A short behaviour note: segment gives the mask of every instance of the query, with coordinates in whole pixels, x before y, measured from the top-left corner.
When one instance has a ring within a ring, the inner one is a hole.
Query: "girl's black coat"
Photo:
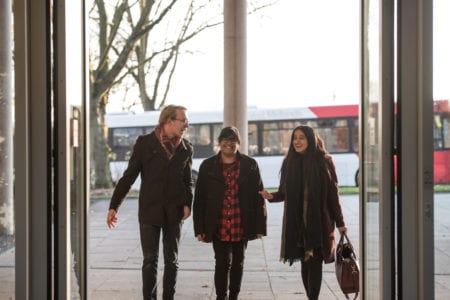
[[[193,218],[195,235],[201,234],[205,234],[204,242],[210,242],[217,231],[217,221],[220,216],[224,198],[225,186],[225,182],[219,160],[219,154],[209,158],[203,161],[200,167],[194,196],[193,213]],[[238,152],[238,156],[240,160],[240,174],[238,182],[238,193],[241,215],[241,220],[244,231],[244,237],[249,240],[255,239],[258,234],[266,235],[266,218],[267,220],[265,201],[258,192],[263,189],[263,186],[258,166],[256,161],[248,156]]]

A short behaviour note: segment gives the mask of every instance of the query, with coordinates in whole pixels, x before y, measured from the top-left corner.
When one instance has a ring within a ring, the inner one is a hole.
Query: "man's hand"
[[[183,221],[187,219],[190,216],[191,212],[191,211],[189,206],[184,206],[184,215],[182,219]]]
[[[107,220],[106,221],[107,225],[110,229],[115,227],[117,223],[117,219],[116,212],[114,209],[110,209],[108,212],[107,216]]]

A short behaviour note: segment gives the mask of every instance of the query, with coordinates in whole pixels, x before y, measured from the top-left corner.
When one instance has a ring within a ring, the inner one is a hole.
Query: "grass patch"
[[[359,192],[359,188],[357,187],[339,187],[339,194],[341,195],[358,194]],[[275,188],[268,188],[270,189],[266,189],[270,192],[275,192],[278,190]]]
[[[345,195],[346,194],[355,194],[359,193],[359,188],[357,187],[339,187],[339,194]],[[437,185],[434,185],[434,192],[437,193],[450,193],[450,184],[441,184]],[[397,187],[394,188],[397,189]]]
[[[112,190],[108,191],[110,192],[101,191],[103,192],[92,192],[89,199],[94,200],[111,199],[112,194]],[[358,194],[359,192],[359,188],[357,187],[343,186],[339,188],[339,194],[341,195],[345,195]],[[435,185],[434,188],[434,192],[437,193],[450,193],[450,184],[441,184],[439,185]],[[130,191],[130,192],[127,196],[127,198],[138,198],[138,195],[139,196],[137,191]],[[270,188],[266,190],[270,191],[268,192],[276,192],[278,188]]]
[[[439,193],[450,193],[450,184],[441,184],[439,185],[435,185],[434,188],[434,192]]]
[[[359,187],[353,186],[343,186],[338,188],[339,190],[339,194],[342,195],[358,194],[359,192]]]
[[[90,191],[90,199],[93,200],[103,200],[107,199],[110,200],[113,194],[114,190],[115,189],[109,188],[111,189],[94,189]],[[129,191],[129,192],[126,196],[126,198],[138,198],[139,194],[139,191],[133,189]]]

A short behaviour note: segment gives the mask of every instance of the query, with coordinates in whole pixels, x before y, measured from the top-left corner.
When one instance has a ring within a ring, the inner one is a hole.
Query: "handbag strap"
[[[340,236],[339,244],[343,244],[343,242],[344,238],[345,238],[347,242],[350,246],[352,251],[352,254],[355,259],[357,259],[356,256],[353,245],[345,232]]]
[[[345,231],[344,233],[343,233],[340,235],[339,244],[343,244],[344,240],[344,237],[348,244],[350,244],[353,248],[353,246],[346,233]]]

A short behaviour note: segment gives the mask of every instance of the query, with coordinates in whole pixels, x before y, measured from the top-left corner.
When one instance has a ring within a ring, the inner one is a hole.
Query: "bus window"
[[[446,116],[448,117],[443,117],[443,129],[444,143],[443,147],[447,149],[450,148],[450,116]]]
[[[154,127],[145,127],[144,130],[144,134],[149,134],[156,128]]]
[[[347,152],[349,151],[349,130],[347,120],[327,119],[329,120],[319,120],[319,128],[316,129],[319,135],[324,141],[325,146],[328,152],[332,153]]]
[[[185,134],[185,138],[189,140],[192,144],[194,148],[194,156],[195,158],[199,157],[203,158],[211,156],[214,154],[214,146],[211,142],[210,129],[210,125],[206,124],[199,124],[197,125],[189,125],[189,128]]]
[[[315,120],[309,120],[303,123],[303,124],[308,126],[316,130],[319,126],[317,121]]]
[[[352,152],[358,152],[359,150],[359,130],[358,119],[354,119],[353,121],[353,125],[352,129],[353,133],[351,139],[352,137],[352,145],[353,147]]]
[[[300,121],[282,121],[278,122],[269,122],[263,123],[263,155],[285,155],[288,151],[290,144],[290,138],[293,130],[296,126],[300,125]]]
[[[254,124],[248,124],[248,153],[250,156],[257,155],[259,150],[258,147],[258,143],[257,124],[252,123]]]
[[[197,146],[206,146],[211,144],[211,140],[209,128],[209,125],[190,125],[185,135],[185,138],[189,140],[193,145],[194,147]]]
[[[129,147],[133,145],[134,145],[138,136],[143,134],[143,128],[139,127],[133,127],[135,128],[130,127],[132,128],[117,128],[113,129],[113,147],[120,147],[124,146]]]
[[[442,134],[443,130],[442,126],[441,117],[440,115],[435,115],[434,118],[433,134],[434,144],[434,148],[435,150],[444,148],[443,147],[443,143]]]
[[[214,153],[218,153],[220,149],[218,143],[218,138],[220,134],[222,127],[222,125],[218,124],[214,124],[213,127],[213,133],[214,149]]]

